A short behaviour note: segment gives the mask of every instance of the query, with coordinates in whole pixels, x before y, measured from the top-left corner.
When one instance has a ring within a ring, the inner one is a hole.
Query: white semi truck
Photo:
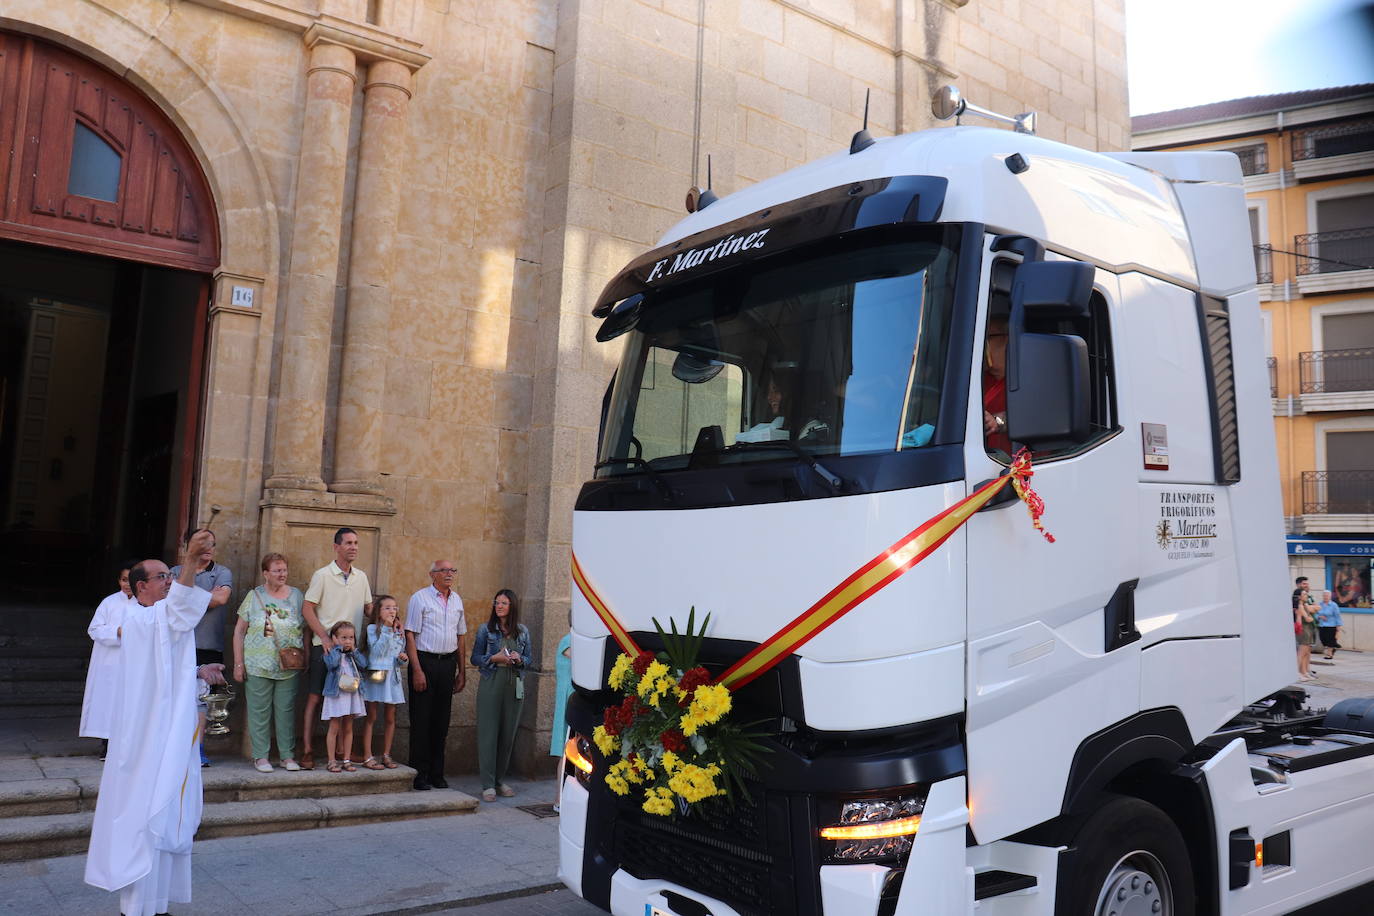
[[[713,674],[730,666],[924,522],[1008,471],[1010,451],[1030,446],[1049,544],[1008,487],[923,561],[893,578],[732,698],[739,721],[763,723],[770,752],[746,795],[700,803],[673,817],[653,816],[605,786],[606,761],[588,739],[614,695],[606,680],[619,649],[584,594],[574,589],[570,758],[561,797],[560,878],[579,895],[619,916],[1054,914],[1109,916],[1374,911],[1374,707],[1362,726],[1360,703],[1313,715],[1297,689],[1272,417],[1240,165],[1227,152],[1097,154],[1009,130],[962,126],[856,143],[834,155],[704,204],[610,282],[596,305],[603,340],[623,334],[624,353],[605,402],[599,464],[575,504],[573,552],[589,583],[643,648],[660,649],[652,620],[712,612],[702,657]],[[871,838],[828,839],[836,826],[858,824]]]

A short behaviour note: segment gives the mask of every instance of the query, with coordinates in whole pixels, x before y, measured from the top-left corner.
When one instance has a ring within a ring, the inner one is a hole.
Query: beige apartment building
[[[404,596],[425,585],[431,560],[453,558],[472,627],[481,622],[498,587],[516,588],[535,639],[535,669],[547,676],[568,616],[571,507],[593,464],[601,400],[618,348],[594,344],[590,306],[604,282],[681,216],[688,187],[705,183],[707,156],[720,195],[848,145],[871,92],[870,129],[878,136],[933,126],[928,103],[937,86],[955,81],[970,100],[1008,114],[1037,109],[1041,135],[1091,148],[1121,150],[1129,144],[1121,0],[514,0],[6,0],[0,21],[0,341],[0,575],[9,633],[58,628],[81,637],[90,608],[113,587],[110,566],[124,556],[170,556],[181,528],[214,517],[221,557],[238,581],[231,616],[266,550],[285,552],[297,587],[329,559],[334,528],[356,527],[373,588]],[[533,768],[549,742],[552,677],[537,677],[516,754]],[[0,703],[61,702],[63,687],[39,686],[0,665]],[[474,689],[456,703],[451,759],[471,765]]]

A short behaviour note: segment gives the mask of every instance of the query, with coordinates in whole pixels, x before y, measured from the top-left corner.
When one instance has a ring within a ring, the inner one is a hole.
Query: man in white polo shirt
[[[437,560],[431,565],[430,574],[432,584],[414,593],[408,601],[405,623],[408,656],[417,663],[411,665],[410,724],[410,764],[417,772],[414,789],[449,788],[444,776],[446,740],[449,728],[453,696],[465,688],[463,636],[467,630],[462,600],[453,588],[457,568],[449,560]]]
[[[302,615],[313,635],[308,674],[308,694],[304,709],[303,729],[303,752],[299,762],[303,770],[314,769],[313,733],[325,680],[324,654],[334,646],[328,630],[336,623],[344,619],[352,624],[357,634],[362,635],[364,618],[370,616],[373,597],[366,573],[353,565],[359,551],[359,538],[354,528],[338,528],[334,536],[335,560],[313,574],[303,602]]]

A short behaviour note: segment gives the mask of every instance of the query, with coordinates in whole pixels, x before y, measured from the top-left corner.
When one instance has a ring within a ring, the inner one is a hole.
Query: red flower
[[[632,664],[633,670],[637,676],[642,677],[650,666],[656,659],[653,653],[646,651],[641,651]]]
[[[606,732],[611,735],[619,735],[622,729],[618,715],[619,707],[608,707],[605,711],[603,721],[603,726]]]
[[[684,734],[677,729],[667,729],[659,737],[665,751],[680,752],[686,750],[687,744]]]
[[[707,685],[711,683],[711,676],[704,667],[698,666],[686,671],[678,683],[678,688],[686,692],[686,696],[679,701],[681,707],[689,706],[696,687]]]

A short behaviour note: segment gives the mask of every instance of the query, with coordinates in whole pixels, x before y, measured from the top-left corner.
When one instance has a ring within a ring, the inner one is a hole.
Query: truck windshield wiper
[[[789,450],[799,458],[819,477],[825,482],[834,493],[842,492],[845,481],[821,464],[811,452],[791,439],[775,439],[756,442],[738,442],[721,450],[722,453],[755,449],[781,448]]]
[[[607,459],[595,464],[593,470],[595,471],[611,465],[625,464],[642,470],[656,485],[665,503],[675,503],[671,486],[651,465],[648,461],[638,456],[624,456]]]

